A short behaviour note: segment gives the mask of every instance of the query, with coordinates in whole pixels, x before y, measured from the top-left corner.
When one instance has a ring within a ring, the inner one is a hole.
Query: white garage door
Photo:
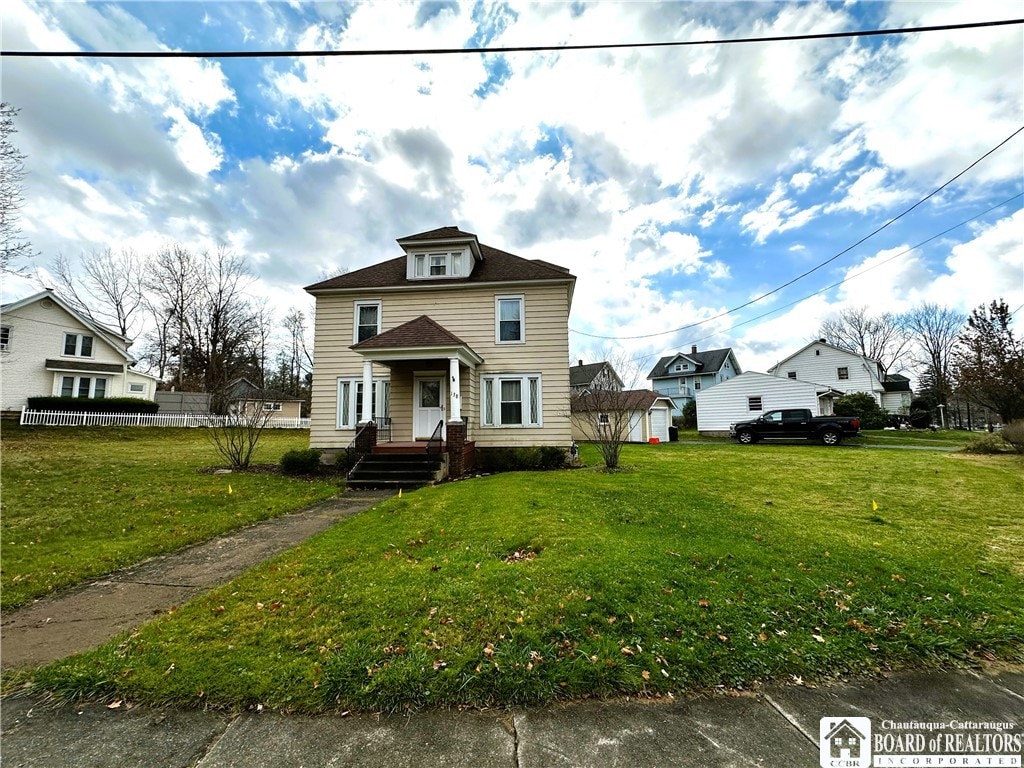
[[[669,426],[669,409],[663,408],[654,408],[651,413],[651,436],[657,438],[663,442],[668,442],[669,438],[668,428]]]

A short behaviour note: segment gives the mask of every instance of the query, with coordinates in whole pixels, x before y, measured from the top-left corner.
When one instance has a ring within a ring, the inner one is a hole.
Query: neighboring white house
[[[65,396],[95,399],[115,397],[131,397],[154,400],[158,378],[130,369],[136,362],[127,351],[130,340],[82,315],[52,292],[47,290],[0,307],[0,411],[21,411],[30,396]]]
[[[670,397],[648,390],[627,390],[575,396],[572,403],[572,427],[573,439],[577,441],[589,441],[601,439],[602,430],[609,429],[617,432],[620,428],[624,429],[627,443],[646,443],[656,438],[659,442],[668,442],[672,411],[675,404]]]
[[[807,408],[815,415],[831,415],[833,399],[842,395],[831,387],[797,379],[783,378],[756,372],[746,372],[710,389],[697,393],[697,427],[700,434],[724,435],[728,433],[729,424],[753,419],[765,412],[783,408]]]
[[[912,395],[909,378],[899,375],[887,375],[880,362],[830,344],[822,339],[810,343],[769,369],[768,373],[777,377],[816,382],[833,388],[847,395],[860,392],[871,394],[882,409],[892,414],[905,414],[909,412]]]
[[[678,353],[660,358],[658,362],[647,376],[653,391],[670,396],[675,404],[675,413],[680,415],[682,407],[699,393],[741,374],[741,369],[731,348],[708,350],[698,353],[696,345],[692,345],[690,353]]]

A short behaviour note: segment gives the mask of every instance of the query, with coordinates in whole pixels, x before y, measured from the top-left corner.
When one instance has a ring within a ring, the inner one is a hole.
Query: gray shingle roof
[[[667,377],[697,373],[711,373],[719,371],[731,352],[731,348],[726,348],[693,353],[677,353],[660,358],[658,362],[647,376],[648,379]],[[692,360],[697,364],[696,370],[686,371],[681,374],[668,371],[670,364],[681,355]]]
[[[469,346],[463,341],[426,315],[422,316],[351,346],[352,350],[442,346]]]
[[[607,364],[606,362],[570,366],[570,387],[584,387],[591,384],[595,378]]]

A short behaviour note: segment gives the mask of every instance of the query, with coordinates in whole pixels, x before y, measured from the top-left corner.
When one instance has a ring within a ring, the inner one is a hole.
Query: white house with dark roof
[[[21,411],[30,396],[62,396],[93,399],[128,396],[153,401],[158,378],[132,369],[136,361],[128,352],[131,341],[117,332],[98,323],[76,310],[52,291],[44,291],[0,307],[0,411]]]
[[[355,443],[359,452],[380,450],[384,441],[416,447],[434,437],[443,440],[453,463],[449,473],[461,474],[459,461],[471,461],[472,448],[571,445],[568,322],[576,278],[564,268],[543,261],[524,258],[481,243],[475,234],[450,226],[398,239],[399,256],[306,287],[316,300],[315,340],[316,356],[312,381],[311,446],[323,450],[328,457]]]
[[[695,344],[688,353],[681,352],[660,358],[647,377],[653,390],[672,398],[677,407],[676,414],[681,413],[681,409],[687,402],[695,399],[698,393],[739,375],[742,371],[731,348],[708,350],[699,353]]]
[[[772,376],[816,382],[846,394],[861,392],[871,394],[882,409],[893,414],[905,414],[909,412],[912,396],[910,381],[907,377],[897,374],[887,374],[879,361],[870,359],[854,352],[829,344],[822,338],[809,343],[768,370]]]

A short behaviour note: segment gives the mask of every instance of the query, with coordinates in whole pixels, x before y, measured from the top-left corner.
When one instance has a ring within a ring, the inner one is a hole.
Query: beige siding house
[[[130,340],[82,315],[51,291],[44,291],[0,307],[0,374],[2,378],[0,411],[21,411],[30,396],[66,396],[95,399],[118,397],[132,397],[153,401],[158,378],[130,369],[136,363],[128,351]]]
[[[373,436],[372,444],[413,444],[439,437],[449,446],[500,447],[550,445],[567,447],[572,440],[569,414],[568,321],[575,279],[566,269],[538,260],[526,259],[480,243],[475,235],[451,226],[398,239],[401,256],[306,287],[316,299],[315,346],[311,415],[311,447],[323,450],[328,458],[352,444],[358,434]]]

